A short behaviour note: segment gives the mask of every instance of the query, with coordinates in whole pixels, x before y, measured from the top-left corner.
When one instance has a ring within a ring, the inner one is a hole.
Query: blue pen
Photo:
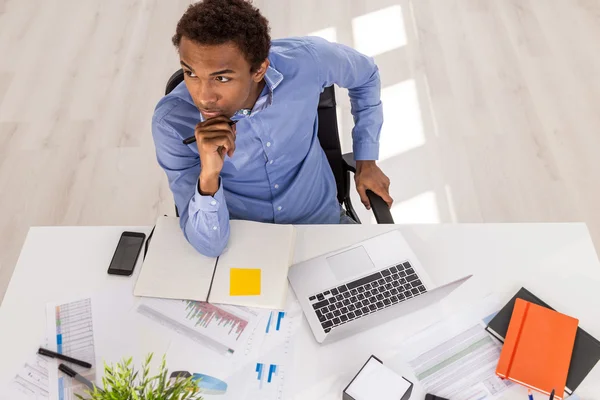
[[[528,389],[528,396],[529,400],[534,400],[534,399],[531,389]]]

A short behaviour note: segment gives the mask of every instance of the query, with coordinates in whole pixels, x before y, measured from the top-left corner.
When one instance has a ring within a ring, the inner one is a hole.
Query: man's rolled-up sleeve
[[[152,123],[152,131],[156,149],[156,154],[158,162],[165,172],[180,215],[180,225],[186,238],[193,247],[201,253],[207,256],[214,257],[219,256],[227,244],[229,236],[229,215],[221,182],[217,192],[212,196],[204,196],[199,193],[198,186],[198,180],[201,168],[199,156],[187,146],[183,144],[181,136],[169,125],[162,120],[155,117]]]

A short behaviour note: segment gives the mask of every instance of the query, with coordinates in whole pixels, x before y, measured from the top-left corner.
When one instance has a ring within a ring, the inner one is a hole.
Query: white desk
[[[582,224],[487,224],[443,225],[376,226],[378,225],[298,227],[295,261],[300,261],[395,228],[400,229],[430,275],[437,282],[445,282],[470,273],[475,276],[450,296],[445,303],[447,307],[461,309],[481,299],[490,293],[500,293],[508,300],[521,286],[525,286],[560,311],[580,318],[580,326],[600,338],[600,294],[600,265],[586,227]],[[106,270],[122,230],[150,231],[150,227],[39,227],[30,230],[0,311],[0,342],[3,346],[0,368],[0,387],[13,377],[39,343],[45,324],[45,304],[50,301],[87,296],[92,292],[109,292],[116,288],[133,287],[134,279],[108,276]],[[420,316],[413,314],[351,338],[326,346],[318,346],[304,320],[294,346],[293,399],[339,399],[341,391],[368,357],[373,353],[385,361],[391,349],[410,333],[410,328],[425,322],[427,312]],[[577,391],[581,398],[594,399],[600,392],[600,366],[596,367]],[[139,342],[154,343],[151,332]],[[412,398],[420,400],[424,397],[417,387]],[[505,398],[525,398],[521,392]]]

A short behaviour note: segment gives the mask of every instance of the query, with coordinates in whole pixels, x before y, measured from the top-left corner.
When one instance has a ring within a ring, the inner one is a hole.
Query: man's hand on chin
[[[376,162],[371,160],[367,161],[360,161],[356,161],[356,168],[355,179],[356,187],[362,202],[367,209],[371,208],[370,202],[366,194],[366,190],[370,190],[381,197],[388,205],[390,208],[394,200],[390,197],[389,192],[390,180],[381,170],[376,164]]]

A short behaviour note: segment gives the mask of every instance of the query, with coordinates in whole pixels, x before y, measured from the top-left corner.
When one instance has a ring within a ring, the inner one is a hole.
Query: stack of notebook
[[[600,359],[600,342],[579,327],[577,319],[558,313],[523,287],[500,312],[491,320],[486,329],[504,344],[496,372],[502,378],[509,379],[538,391],[548,394],[554,389],[556,399],[564,399],[564,393],[571,394],[579,385]]]

